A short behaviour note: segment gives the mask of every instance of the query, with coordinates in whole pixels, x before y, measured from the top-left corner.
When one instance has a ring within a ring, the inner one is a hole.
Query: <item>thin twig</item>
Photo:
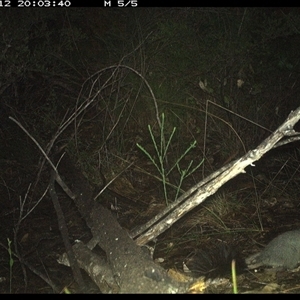
[[[109,185],[113,182],[125,171],[131,166],[132,166],[134,162],[131,163],[124,169],[120,172],[105,185],[94,198],[95,201],[105,190]]]

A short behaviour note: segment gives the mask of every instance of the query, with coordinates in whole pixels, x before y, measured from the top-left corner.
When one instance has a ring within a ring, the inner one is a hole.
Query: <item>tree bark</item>
[[[74,246],[73,249],[79,265],[89,271],[90,277],[95,280],[102,292],[137,293],[174,293],[185,292],[187,288],[186,284],[179,283],[168,276],[167,272],[163,268],[156,264],[148,254],[132,240],[127,231],[122,228],[110,211],[97,202],[93,200],[91,188],[83,175],[74,166],[70,159],[65,155],[62,159],[58,169],[60,174],[67,178],[70,183],[68,194],[74,201],[77,207],[91,230],[94,239],[88,244],[92,248],[95,241],[105,252],[107,257],[107,262],[100,258],[89,249],[80,243]],[[59,175],[56,179],[59,184],[66,190],[66,188]],[[62,257],[60,261],[66,263],[66,257]],[[107,279],[102,276],[106,273]]]

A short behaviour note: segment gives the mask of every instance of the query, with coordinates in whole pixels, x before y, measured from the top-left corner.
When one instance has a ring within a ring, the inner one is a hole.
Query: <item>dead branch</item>
[[[300,106],[296,110],[291,112],[285,122],[267,138],[255,149],[250,151],[240,158],[228,164],[205,179],[197,184],[185,193],[175,202],[146,224],[139,228],[134,230],[130,233],[132,238],[136,238],[136,243],[139,245],[145,245],[151,240],[155,238],[173,225],[174,223],[188,212],[200,204],[208,197],[212,195],[223,185],[228,181],[241,173],[245,173],[245,168],[250,165],[250,166],[254,167],[253,163],[261,158],[266,153],[279,145],[282,145],[299,139],[300,133],[296,132],[293,128],[300,118]],[[282,138],[286,138],[282,142]]]
[[[127,292],[156,292],[173,293],[186,291],[186,284],[180,284],[169,277],[164,269],[154,263],[150,256],[143,251],[138,245],[143,245],[163,232],[189,211],[201,203],[209,196],[213,194],[225,183],[239,174],[245,172],[245,168],[261,158],[266,153],[280,144],[293,141],[299,134],[293,128],[300,118],[300,106],[288,116],[287,120],[255,149],[250,151],[239,159],[225,166],[197,184],[184,194],[180,198],[152,220],[142,227],[132,231],[130,235],[121,227],[110,211],[95,201],[90,188],[85,178],[74,166],[67,156],[63,157],[60,167],[60,173],[57,169],[44,151],[41,151],[55,172],[55,180],[74,201],[92,232],[93,238],[86,248],[81,242],[72,247],[80,267],[85,269],[103,291],[108,292],[117,291],[122,293]],[[107,261],[97,257],[90,249],[97,244],[104,250],[107,256]],[[70,189],[62,179],[59,173],[69,180]],[[39,147],[36,141],[25,131]],[[103,281],[103,276],[107,276],[107,280]],[[136,238],[135,243],[131,238]],[[281,141],[285,136],[285,140]]]
[[[294,138],[299,134],[293,130],[294,125],[297,123],[300,117],[300,107],[296,111],[292,112],[284,123],[272,134],[266,139],[255,149],[250,151],[244,156],[225,166],[197,184],[183,195],[173,204],[145,225],[131,232],[131,237],[137,237],[135,242],[139,245],[144,245],[170,227],[173,223],[179,219],[189,211],[204,201],[209,196],[215,193],[221,186],[232,178],[245,171],[246,166],[254,166],[254,162],[260,159],[267,152],[278,145],[286,143],[286,141],[294,141],[290,137]],[[99,216],[102,215],[101,220],[102,228],[105,228],[105,234],[92,230],[95,241],[93,243],[98,242],[99,246],[106,251],[114,250],[114,256],[116,260],[120,259],[125,262],[130,264],[134,271],[135,268],[134,263],[128,256],[124,261],[122,251],[115,253],[116,247],[120,243],[114,244],[110,237],[115,237],[118,233],[106,229],[111,228],[118,226],[116,223],[113,227],[111,223],[107,223],[103,217],[108,213],[101,212]],[[77,259],[83,255],[83,250],[76,252]],[[81,263],[82,266],[87,265],[91,258],[92,253],[86,257],[91,257],[85,263]],[[113,270],[120,270],[120,264],[113,266]],[[120,244],[125,245],[132,239],[125,240]],[[148,264],[147,261],[143,261],[144,266]],[[137,259],[140,259],[140,254],[137,253]],[[131,286],[136,293],[138,291]],[[94,222],[99,219],[95,217]],[[123,278],[124,272],[120,277]],[[142,277],[141,282],[145,281]],[[113,220],[106,220],[110,222]],[[281,141],[285,137],[287,138]]]
[[[67,226],[62,209],[55,190],[55,174],[54,170],[52,170],[49,185],[49,191],[52,201],[54,207],[56,212],[59,228],[68,256],[75,281],[76,281],[79,287],[80,291],[84,291],[84,281],[77,261],[69,239],[68,227]]]

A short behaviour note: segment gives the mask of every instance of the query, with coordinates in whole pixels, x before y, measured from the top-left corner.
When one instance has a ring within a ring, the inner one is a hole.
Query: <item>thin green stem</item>
[[[175,162],[170,168],[168,165],[168,150],[171,144],[173,138],[176,131],[176,127],[174,127],[166,143],[165,134],[165,118],[164,113],[162,113],[160,125],[160,140],[158,144],[155,138],[154,134],[150,125],[148,127],[149,132],[156,154],[152,155],[142,146],[139,144],[137,144],[138,148],[148,157],[159,173],[163,187],[163,191],[165,200],[167,205],[169,200],[168,195],[168,191],[167,187],[170,186],[168,177],[176,166],[180,175],[179,184],[175,187],[176,191],[175,200],[181,191],[181,187],[184,179],[189,176],[200,167],[203,162],[203,160],[194,168],[190,172],[193,162],[193,160],[190,161],[187,168],[182,170],[179,164],[184,157],[188,154],[188,152],[196,146],[196,141],[193,141],[187,149],[183,153]],[[154,157],[157,156],[157,159]]]

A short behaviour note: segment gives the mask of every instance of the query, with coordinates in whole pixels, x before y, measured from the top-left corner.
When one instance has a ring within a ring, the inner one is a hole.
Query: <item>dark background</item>
[[[20,122],[32,137],[45,149],[64,121],[83,104],[89,103],[76,120],[66,127],[56,140],[48,155],[64,148],[97,191],[131,162],[135,163],[102,196],[102,202],[115,211],[122,226],[131,229],[147,221],[176,197],[176,187],[186,190],[224,164],[241,156],[261,142],[286,119],[290,111],[299,107],[300,47],[300,17],[299,8],[160,8],[112,9],[94,8],[0,9],[0,194],[1,292],[52,292],[45,283],[29,271],[27,278],[16,257],[11,271],[9,250],[16,251],[42,272],[64,287],[73,281],[69,268],[56,266],[56,255],[64,252],[52,204],[47,194],[43,196],[50,177],[49,166],[41,164],[42,155],[29,137],[9,116]],[[242,256],[251,251],[254,239],[262,239],[262,232],[276,233],[298,227],[299,197],[299,143],[294,143],[269,152],[252,168],[229,183],[217,194],[191,213],[158,239],[156,257],[164,257],[166,266],[181,267],[181,263],[191,250],[220,239],[236,245]],[[174,165],[193,141],[198,143],[180,162],[181,171],[193,160],[193,168],[204,159],[203,164],[181,182],[181,174],[176,166],[168,175],[168,200],[165,195],[158,170],[149,159],[135,144],[140,144],[157,160],[157,154],[148,129],[149,124],[159,145],[160,132],[154,101],[157,105],[159,116],[164,112],[165,120],[163,131],[167,140],[176,126],[165,159],[167,169]],[[71,240],[88,238],[87,228],[71,201],[61,191],[62,202],[71,233]],[[155,102],[146,84],[146,79],[156,98]],[[8,248],[8,239],[12,242]]]

